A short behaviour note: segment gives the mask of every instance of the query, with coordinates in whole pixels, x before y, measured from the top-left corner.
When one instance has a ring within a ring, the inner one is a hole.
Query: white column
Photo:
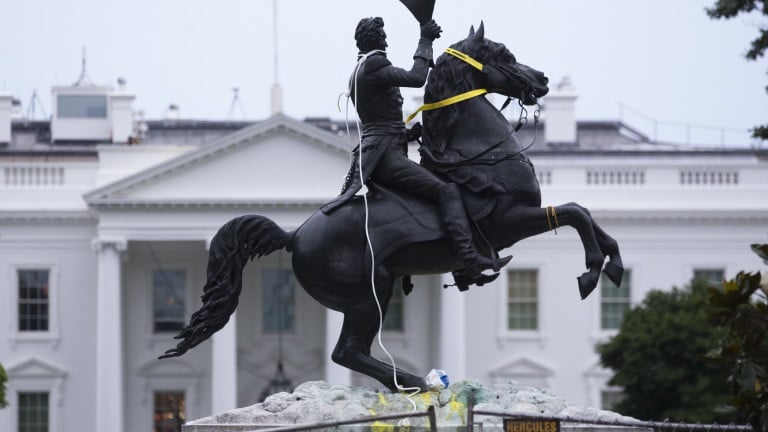
[[[332,385],[351,385],[351,370],[339,365],[334,362],[331,357],[342,329],[343,321],[343,314],[326,308],[326,325],[325,348],[325,381]]]
[[[439,292],[440,302],[439,351],[439,363],[436,367],[445,370],[453,383],[466,378],[466,314],[465,299],[466,293],[459,292],[454,286]],[[441,285],[454,283],[452,274],[442,274],[441,279]]]
[[[228,323],[220,330],[213,335],[212,341],[212,414],[217,414],[237,408],[237,324],[237,312],[231,315]]]
[[[94,412],[96,419],[96,430],[116,432],[124,431],[123,402],[124,389],[123,350],[122,331],[121,270],[120,253],[126,250],[126,241],[98,239],[93,244],[97,254],[97,308],[96,341],[97,360],[96,369],[96,405]]]

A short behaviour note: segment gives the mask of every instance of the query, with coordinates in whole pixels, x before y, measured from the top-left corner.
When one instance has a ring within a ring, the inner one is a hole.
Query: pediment
[[[525,357],[520,357],[493,370],[489,373],[493,377],[503,378],[510,377],[522,377],[526,376],[537,377],[548,377],[554,375],[554,369],[545,365],[544,364]]]
[[[6,369],[8,376],[12,378],[61,378],[67,376],[67,371],[60,367],[46,361],[34,357],[26,359],[14,364],[9,365]]]
[[[349,164],[349,145],[346,140],[316,127],[283,115],[276,115],[260,123],[233,133],[178,157],[85,194],[86,201],[92,205],[175,204],[198,204],[324,202],[338,193]]]

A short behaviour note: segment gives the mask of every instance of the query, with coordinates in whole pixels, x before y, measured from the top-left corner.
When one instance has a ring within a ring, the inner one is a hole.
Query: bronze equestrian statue
[[[375,378],[394,392],[396,388],[392,366],[370,356],[370,348],[380,324],[371,284],[371,270],[374,274],[374,285],[384,315],[397,279],[409,275],[455,272],[467,267],[466,257],[458,255],[452,246],[454,239],[443,222],[445,211],[439,203],[404,194],[385,179],[380,185],[375,170],[368,188],[369,229],[375,239],[373,255],[367,250],[364,200],[359,196],[350,197],[331,212],[317,211],[296,230],[288,233],[266,217],[255,215],[240,216],[223,225],[211,242],[203,304],[176,338],[182,340],[162,357],[180,356],[203,341],[225,325],[236,308],[242,285],[242,270],[248,261],[282,249],[292,252],[292,266],[298,282],[318,303],[344,314],[342,331],[331,358],[338,364]],[[623,270],[618,244],[597,225],[586,208],[574,203],[542,208],[539,185],[532,164],[505,117],[482,95],[488,91],[519,99],[522,104],[533,105],[548,92],[547,79],[541,72],[517,62],[513,54],[502,44],[486,39],[483,25],[440,55],[426,82],[424,122],[421,164],[443,183],[457,186],[469,220],[475,220],[479,232],[484,233],[485,255],[489,257],[523,239],[566,225],[576,229],[584,246],[587,271],[577,278],[582,300],[595,289],[601,269],[610,280],[619,285]],[[405,138],[398,122],[397,131],[375,139],[388,143],[385,153],[400,152]],[[425,379],[397,368],[397,382],[406,387],[426,388]],[[449,104],[457,96],[464,101]]]

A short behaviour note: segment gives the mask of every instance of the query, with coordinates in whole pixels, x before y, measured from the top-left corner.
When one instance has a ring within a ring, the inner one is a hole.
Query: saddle
[[[442,225],[438,207],[430,202],[411,195],[400,193],[369,181],[367,198],[368,202],[369,229],[374,239],[387,239],[387,241],[373,241],[373,252],[378,262],[385,260],[392,253],[409,244],[436,240],[447,237]],[[476,221],[488,215],[495,206],[495,199],[461,191],[465,195],[463,199],[471,220]],[[462,292],[472,284],[482,285],[495,279],[497,274],[484,276],[477,280],[467,279],[460,271],[454,273],[455,284]],[[496,253],[488,242],[481,240],[475,243],[481,253],[492,256]],[[342,205],[358,207],[363,212],[363,197],[355,196]],[[406,296],[413,288],[409,276],[404,276],[403,287]],[[476,240],[485,238],[476,223],[471,227]],[[370,260],[370,250],[366,250],[368,260]]]

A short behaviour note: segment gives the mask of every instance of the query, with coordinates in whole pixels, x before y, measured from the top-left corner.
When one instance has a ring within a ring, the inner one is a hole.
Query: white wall
[[[0,223],[0,361],[7,367],[29,359],[39,360],[54,365],[66,374],[57,388],[50,388],[52,411],[57,413],[51,431],[85,431],[94,429],[95,424],[93,415],[87,415],[96,404],[94,372],[96,365],[95,345],[96,312],[95,255],[90,245],[95,229],[90,221],[67,221],[61,220],[32,222],[12,221],[2,219]],[[17,304],[14,300],[17,290],[15,273],[17,268],[50,268],[51,318],[50,333],[17,334]],[[0,411],[0,430],[11,430],[12,407]],[[16,384],[23,384],[11,377],[8,389],[10,393],[26,389]]]

